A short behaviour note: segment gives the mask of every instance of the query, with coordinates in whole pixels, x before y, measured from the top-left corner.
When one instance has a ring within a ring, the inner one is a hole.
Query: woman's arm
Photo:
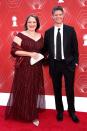
[[[21,50],[22,51],[18,50],[20,51],[16,51],[15,54],[15,55],[20,56],[29,56],[35,58],[39,57],[37,55],[39,54],[35,52],[31,52],[23,51]]]
[[[24,51],[21,46],[22,39],[20,37],[16,36],[15,37],[12,44],[11,50],[11,54],[13,57],[22,56],[27,56],[35,58],[39,57],[37,55],[39,54],[35,52],[32,52]]]

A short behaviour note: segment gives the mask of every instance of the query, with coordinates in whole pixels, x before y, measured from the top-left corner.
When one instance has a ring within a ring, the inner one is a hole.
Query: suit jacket
[[[64,24],[63,27],[63,40],[64,54],[65,59],[67,63],[72,63],[72,65],[76,63],[78,63],[78,55],[79,57],[78,48],[78,43],[76,35],[76,33],[73,27],[69,26]],[[52,27],[45,32],[44,41],[44,47],[43,52],[48,53],[48,57],[50,61],[54,59],[54,27]]]

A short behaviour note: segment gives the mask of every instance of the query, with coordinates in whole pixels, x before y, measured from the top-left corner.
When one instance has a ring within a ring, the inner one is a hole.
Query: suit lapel
[[[54,53],[54,27],[52,27],[50,31],[50,48],[53,55]]]
[[[51,39],[50,37],[51,43],[55,44],[54,43],[54,27],[52,27],[51,29],[51,33],[50,31],[51,35],[50,33]]]
[[[67,30],[66,25],[63,25],[63,44],[64,50],[66,48],[67,40]]]

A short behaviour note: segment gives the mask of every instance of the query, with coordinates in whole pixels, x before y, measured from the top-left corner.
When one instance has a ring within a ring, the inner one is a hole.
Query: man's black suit
[[[78,48],[78,43],[75,31],[73,27],[67,25],[63,25],[63,40],[64,60],[58,60],[54,59],[54,27],[53,27],[49,29],[45,32],[44,41],[44,52],[46,52],[48,53],[49,63],[49,71],[51,75],[53,83],[54,91],[56,106],[57,111],[62,111],[64,110],[62,100],[62,77],[64,74],[65,84],[66,93],[68,105],[68,110],[69,112],[73,112],[75,111],[74,104],[74,80],[75,70],[75,66],[76,62],[78,65],[78,55],[79,57]]]

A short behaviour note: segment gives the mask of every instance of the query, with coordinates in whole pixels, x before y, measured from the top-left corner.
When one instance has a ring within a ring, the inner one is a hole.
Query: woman
[[[35,59],[37,59],[40,52],[43,46],[43,38],[41,34],[36,31],[39,29],[40,25],[38,17],[34,15],[29,15],[25,23],[25,31],[18,33],[15,37],[12,44],[11,53],[13,57],[16,57],[15,70],[15,71],[12,88],[11,93],[6,110],[6,119],[11,118],[18,119],[16,120],[32,121],[37,127],[39,124],[38,115],[38,111],[37,106],[40,107],[40,105],[44,104],[44,102],[40,96],[43,96],[44,94],[44,86],[43,77],[42,66],[42,62],[40,61],[33,65],[30,64],[30,61],[31,57]]]

